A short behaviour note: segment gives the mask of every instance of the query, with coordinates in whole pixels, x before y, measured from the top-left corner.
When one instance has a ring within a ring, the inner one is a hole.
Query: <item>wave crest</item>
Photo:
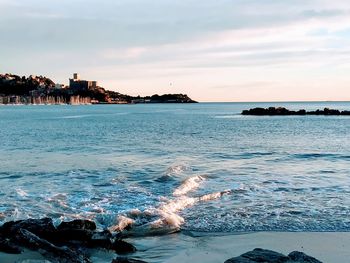
[[[173,192],[174,199],[164,199],[164,202],[159,206],[155,208],[151,208],[147,209],[143,212],[137,209],[131,210],[124,215],[118,217],[118,223],[109,229],[112,231],[119,232],[123,236],[140,236],[153,235],[168,234],[179,231],[182,225],[186,220],[178,214],[180,211],[193,206],[200,202],[206,202],[221,198],[223,195],[232,193],[228,190],[208,194],[198,197],[190,197],[186,196],[187,193],[199,187],[200,183],[205,179],[201,176],[198,175],[187,179],[177,188]]]
[[[185,180],[179,187],[174,190],[173,195],[176,196],[180,196],[184,195],[193,190],[199,187],[200,183],[204,181],[205,180],[202,176],[198,175],[198,176],[191,177]]]

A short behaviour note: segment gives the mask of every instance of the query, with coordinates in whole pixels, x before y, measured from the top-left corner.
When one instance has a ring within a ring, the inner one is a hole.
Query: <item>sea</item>
[[[242,233],[259,231],[326,232],[345,232],[350,230],[350,116],[241,116],[241,110],[257,107],[282,106],[292,110],[304,109],[311,110],[330,108],[350,110],[350,102],[274,102],[270,103],[219,103],[108,105],[46,105],[0,106],[0,223],[19,219],[51,217],[57,225],[62,221],[80,218],[94,220],[100,229],[124,232],[126,236],[139,236],[166,234],[178,231],[197,233]]]

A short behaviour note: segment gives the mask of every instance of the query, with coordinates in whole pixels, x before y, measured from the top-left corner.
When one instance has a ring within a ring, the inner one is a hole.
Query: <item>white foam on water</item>
[[[18,188],[16,189],[15,189],[17,194],[22,197],[27,197],[28,195],[28,193],[23,190],[19,188]]]
[[[200,202],[204,202],[214,200],[220,198],[225,194],[231,193],[230,189],[221,192],[217,192],[197,197],[189,197],[185,195],[199,186],[200,182],[204,181],[203,176],[195,176],[186,180],[177,188],[175,190],[173,194],[176,198],[174,199],[165,199],[163,203],[159,207],[147,209],[143,212],[137,209],[131,210],[125,215],[118,217],[118,223],[109,229],[112,231],[120,232],[124,235],[129,236],[139,236],[152,235],[167,234],[179,231],[181,226],[186,221],[178,213],[185,209],[193,206]]]
[[[57,205],[63,208],[69,209],[69,205],[67,203],[67,194],[65,193],[59,193],[49,197],[46,199],[48,203],[52,203]]]
[[[214,116],[214,118],[219,119],[232,119],[237,118],[241,118],[243,117],[239,114],[235,114],[237,115],[220,115]]]
[[[185,171],[189,170],[189,167],[187,165],[181,164],[176,164],[171,166],[167,169],[166,174],[167,175],[179,175],[183,173]]]
[[[135,220],[132,219],[128,217],[120,215],[119,217],[118,215],[118,224],[110,228],[109,230],[113,232],[119,232],[123,230],[129,226],[134,224]]]
[[[199,196],[199,201],[209,201],[214,200],[220,198],[225,194],[230,194],[231,192],[231,190],[224,190],[224,191],[212,193],[210,194],[204,195],[200,197]]]
[[[199,187],[200,183],[205,180],[202,176],[198,175],[198,176],[191,177],[185,180],[179,187],[174,190],[173,195],[176,196],[180,196],[184,195],[193,190]]]

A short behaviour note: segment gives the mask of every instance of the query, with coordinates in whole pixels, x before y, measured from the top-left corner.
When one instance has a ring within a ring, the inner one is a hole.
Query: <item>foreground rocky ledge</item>
[[[255,108],[247,110],[243,110],[241,114],[244,115],[252,115],[261,116],[268,115],[272,116],[277,115],[283,116],[290,115],[346,115],[350,115],[350,111],[341,111],[334,109],[325,108],[322,110],[311,111],[307,111],[303,109],[296,111],[289,110],[283,107],[271,107],[267,108]]]
[[[259,262],[272,263],[322,263],[322,262],[312,257],[307,255],[302,252],[295,251],[286,256],[280,253],[268,250],[257,248],[252,251],[245,253],[238,257],[232,258],[224,262],[227,263],[255,263]]]
[[[35,262],[56,263],[90,263],[90,249],[96,248],[109,250],[114,252],[119,255],[125,255],[116,257],[111,263],[147,263],[143,261],[126,257],[137,250],[134,246],[120,239],[118,235],[107,230],[97,232],[95,223],[88,220],[76,220],[68,222],[62,222],[57,228],[53,224],[52,219],[47,218],[41,219],[32,219],[8,222],[0,226],[0,252],[12,254],[21,254],[24,248],[39,252],[47,260]],[[257,248],[238,257],[229,259],[224,263],[254,263],[258,262],[273,263],[322,263],[316,259],[301,252],[292,252],[288,256],[269,250],[259,249]]]
[[[0,227],[0,252],[15,254],[20,254],[26,248],[38,252],[51,262],[66,263],[87,263],[91,262],[89,258],[89,249],[94,248],[99,248],[113,251],[119,254],[127,254],[137,251],[134,246],[120,239],[107,230],[103,231],[97,231],[95,223],[88,220],[76,220],[69,222],[63,222],[56,228],[53,224],[52,219],[47,218],[41,219],[32,219],[8,222],[4,224]],[[128,262],[123,258],[118,258],[113,262]]]

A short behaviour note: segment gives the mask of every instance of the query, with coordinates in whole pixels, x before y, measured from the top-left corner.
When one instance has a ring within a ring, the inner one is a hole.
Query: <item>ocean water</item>
[[[82,218],[95,220],[100,228],[108,228],[118,231],[123,229],[129,224],[133,224],[136,230],[129,235],[166,233],[176,230],[203,232],[298,231],[350,231],[350,116],[281,116],[265,117],[241,116],[240,111],[254,107],[284,106],[290,109],[306,109],[313,110],[326,107],[350,110],[350,102],[314,103],[223,103],[67,106],[0,106],[0,223],[10,220],[50,216],[58,223],[63,220]]]

